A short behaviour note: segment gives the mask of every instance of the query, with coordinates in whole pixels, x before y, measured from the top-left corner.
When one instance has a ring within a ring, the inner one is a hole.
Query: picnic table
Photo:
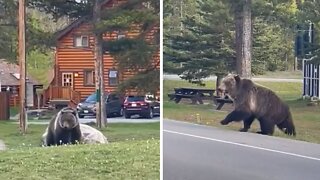
[[[198,104],[196,103],[203,104],[203,100],[212,100],[217,107],[216,109],[219,110],[222,108],[225,103],[233,103],[233,101],[227,98],[213,95],[215,94],[215,89],[214,89],[194,88],[184,87],[180,88],[174,88],[174,93],[169,93],[168,96],[171,99],[169,100],[173,100],[177,103],[179,103],[183,98],[187,99],[191,99],[193,105],[194,104]]]

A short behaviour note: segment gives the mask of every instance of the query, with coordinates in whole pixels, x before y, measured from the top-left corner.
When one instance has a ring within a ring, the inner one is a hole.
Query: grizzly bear
[[[47,146],[56,145],[71,144],[75,144],[81,141],[82,134],[81,134],[79,122],[77,115],[77,111],[75,109],[68,107],[66,107],[62,109],[52,118],[47,128],[45,143]]]
[[[282,131],[286,134],[296,136],[295,128],[290,110],[288,106],[271,90],[261,86],[254,84],[251,80],[247,79],[243,79],[236,75],[230,74],[224,78],[218,88],[218,91],[224,93],[231,98],[234,102],[234,110],[225,117],[225,119],[220,122],[223,126],[233,121],[239,121],[243,120],[244,126],[240,131],[247,132],[255,118],[259,120],[260,126],[261,131],[257,132],[258,133],[266,135],[273,135],[275,124]]]

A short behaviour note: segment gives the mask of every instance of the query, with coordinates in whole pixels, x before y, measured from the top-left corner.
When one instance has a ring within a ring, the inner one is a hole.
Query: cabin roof
[[[55,36],[58,41],[60,39],[75,28],[80,26],[83,23],[89,20],[91,16],[85,16],[80,18],[79,18],[71,23],[71,24],[67,26],[61,30],[57,32],[56,32]],[[104,0],[101,4],[102,6],[109,2],[110,1],[112,0]]]
[[[1,85],[12,86],[16,86],[20,85],[20,77],[19,66],[16,64],[10,63],[3,59],[0,59],[0,77]],[[35,85],[40,85],[40,83],[36,80],[29,76],[27,76],[26,81],[31,83]]]

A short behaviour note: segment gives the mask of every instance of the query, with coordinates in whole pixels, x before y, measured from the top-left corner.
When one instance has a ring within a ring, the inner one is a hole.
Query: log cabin
[[[19,105],[20,101],[20,74],[19,69],[20,69],[18,65],[11,63],[10,63],[3,59],[0,59],[0,91],[3,92],[9,92],[10,96],[10,107],[16,107]],[[37,89],[42,89],[43,85],[39,83],[39,82],[29,75],[27,75],[26,80],[26,106],[29,108],[34,108],[38,107],[38,98]]]
[[[67,105],[75,107],[82,99],[84,99],[95,91],[95,74],[94,69],[95,65],[94,52],[94,46],[95,42],[94,35],[92,31],[93,27],[91,21],[88,17],[84,17],[75,21],[57,33],[55,53],[54,76],[47,90],[44,91],[42,104]],[[104,52],[103,56],[104,70],[104,76],[105,92],[115,92],[118,84],[127,79],[133,76],[136,72],[129,69],[119,72],[115,58],[107,52]],[[118,31],[110,32],[106,32],[102,35],[104,40],[113,40],[125,37],[128,38],[133,38],[139,36],[141,31],[139,26],[136,26],[129,31],[123,32]],[[159,33],[159,24],[154,24],[148,31],[145,37],[147,41],[155,38],[155,33]],[[123,0],[105,0],[102,4],[102,9],[111,8],[125,1]],[[150,61],[155,64],[157,69],[160,69],[160,50],[159,48]],[[136,90],[127,90],[127,93],[131,93]],[[160,91],[160,86],[159,88],[158,95]]]

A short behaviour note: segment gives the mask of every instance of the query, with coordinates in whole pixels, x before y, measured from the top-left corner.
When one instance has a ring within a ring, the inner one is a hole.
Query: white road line
[[[202,139],[218,142],[235,145],[250,148],[255,149],[272,152],[288,155],[312,160],[320,161],[320,158],[318,158],[307,156],[302,155],[293,153],[276,150],[260,147],[256,146],[248,145],[243,144],[229,141],[221,140],[207,137],[190,134],[173,131],[164,129],[163,131],[169,133],[175,134],[192,137]]]

